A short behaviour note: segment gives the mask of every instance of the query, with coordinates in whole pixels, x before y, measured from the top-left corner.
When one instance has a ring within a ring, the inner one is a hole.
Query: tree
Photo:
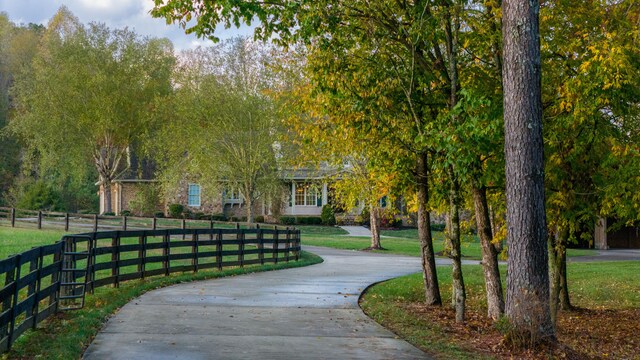
[[[177,75],[175,99],[165,105],[164,122],[160,137],[157,142],[157,156],[167,186],[176,185],[186,174],[206,184],[208,191],[240,191],[243,198],[248,222],[254,222],[254,206],[259,199],[266,199],[277,187],[276,147],[279,130],[272,102],[265,93],[273,85],[274,78],[265,66],[269,56],[268,49],[260,48],[257,44],[241,38],[237,38],[209,49],[200,49],[186,53]]]
[[[524,334],[534,342],[555,338],[555,331],[550,317],[549,300],[548,256],[546,249],[546,224],[544,194],[544,168],[542,128],[541,77],[539,26],[539,1],[506,0],[503,4],[503,67],[505,138],[507,219],[507,243],[509,251],[507,281],[506,313],[514,335]]]
[[[15,83],[16,113],[10,124],[12,131],[21,137],[29,148],[38,152],[41,169],[64,169],[77,178],[82,178],[86,162],[93,162],[104,190],[106,202],[105,212],[111,212],[111,183],[127,167],[126,160],[134,139],[146,136],[155,119],[149,115],[153,99],[171,93],[170,75],[175,61],[170,43],[165,39],[142,39],[129,30],[111,30],[100,24],[83,25],[63,6],[49,23],[39,52],[34,59],[33,72],[17,78]]]
[[[566,269],[566,247],[577,240],[591,240],[597,217],[603,215],[616,217],[623,222],[639,219],[637,209],[626,213],[616,206],[632,199],[623,192],[611,197],[602,189],[622,189],[636,186],[633,150],[626,153],[615,150],[621,146],[637,142],[639,85],[636,74],[639,70],[638,34],[637,23],[640,5],[628,1],[612,2],[585,1],[578,4],[562,1],[548,4],[541,9],[541,21],[543,72],[543,97],[545,125],[546,178],[551,286],[551,314],[554,321],[559,308],[566,310],[571,309]]]
[[[21,147],[15,136],[6,130],[13,104],[9,95],[14,78],[20,74],[29,72],[32,58],[37,50],[41,32],[39,28],[33,26],[23,27],[12,24],[6,16],[0,13],[0,51],[3,55],[0,59],[0,151],[3,155],[0,159],[0,204],[7,204],[10,200],[8,194],[9,189],[16,184],[16,180],[19,176],[21,161]]]
[[[448,88],[421,86],[425,84],[439,84],[447,70],[439,45],[434,45],[431,38],[423,38],[423,33],[431,33],[430,13],[425,13],[421,4],[379,2],[368,4],[335,4],[330,1],[311,1],[244,2],[237,4],[222,2],[190,2],[157,0],[152,15],[179,21],[185,26],[192,18],[197,24],[186,31],[211,36],[218,23],[224,23],[228,26],[257,19],[262,23],[256,29],[256,37],[265,40],[277,33],[276,41],[282,44],[293,44],[299,40],[319,48],[336,57],[325,56],[315,65],[317,77],[310,79],[313,86],[347,98],[367,115],[365,122],[357,121],[351,124],[353,131],[365,131],[374,127],[380,130],[375,133],[391,136],[392,142],[400,145],[408,155],[402,160],[394,162],[397,166],[394,170],[412,185],[418,195],[418,225],[423,257],[426,302],[431,305],[441,304],[430,227],[430,216],[428,211],[430,162],[433,150],[429,143],[429,124],[438,114],[449,93]],[[440,38],[444,34],[433,32]]]

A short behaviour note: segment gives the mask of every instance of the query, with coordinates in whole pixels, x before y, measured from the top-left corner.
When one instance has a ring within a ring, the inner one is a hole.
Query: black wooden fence
[[[13,227],[21,227],[42,229],[51,228],[63,229],[67,231],[71,229],[86,229],[86,231],[112,230],[171,229],[204,228],[231,226],[254,227],[255,223],[232,223],[221,221],[199,219],[183,219],[154,217],[120,216],[55,212],[30,210],[0,207],[0,225],[5,225]],[[259,224],[264,228],[275,228],[275,224]]]
[[[298,260],[300,255],[300,231],[293,229],[180,229],[95,232],[65,236],[56,244],[38,247],[0,261],[0,281],[4,278],[4,287],[0,288],[0,353],[9,350],[13,342],[24,332],[60,310],[77,309],[83,307],[85,292],[91,292],[98,287],[108,285],[118,286],[123,281],[179,272],[197,272],[203,269],[217,269]]]

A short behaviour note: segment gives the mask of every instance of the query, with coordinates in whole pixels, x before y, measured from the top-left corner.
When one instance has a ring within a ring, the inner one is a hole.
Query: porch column
[[[322,194],[322,205],[327,205],[328,203],[328,186],[326,182],[323,183]]]
[[[295,215],[295,202],[296,186],[296,182],[294,181],[292,181],[291,192],[291,200],[290,198],[291,204],[291,215]]]

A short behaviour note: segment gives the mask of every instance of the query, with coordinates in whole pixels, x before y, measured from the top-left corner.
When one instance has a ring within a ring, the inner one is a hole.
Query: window
[[[189,184],[188,187],[188,206],[195,207],[200,207],[201,203],[200,192],[200,185],[196,184]]]
[[[224,198],[226,203],[231,203],[236,204],[236,203],[240,204],[243,202],[243,198],[241,193],[238,189],[227,188],[224,192]]]
[[[295,206],[316,206],[318,199],[318,193],[317,189],[309,184],[296,184],[295,197]]]

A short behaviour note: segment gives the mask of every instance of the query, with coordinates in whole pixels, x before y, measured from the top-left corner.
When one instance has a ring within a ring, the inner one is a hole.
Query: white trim
[[[190,183],[188,184],[187,195],[187,206],[192,207],[200,207],[201,205],[201,186],[198,184],[194,183]],[[197,204],[192,204],[191,201],[191,187],[197,187],[198,191],[197,196]]]

